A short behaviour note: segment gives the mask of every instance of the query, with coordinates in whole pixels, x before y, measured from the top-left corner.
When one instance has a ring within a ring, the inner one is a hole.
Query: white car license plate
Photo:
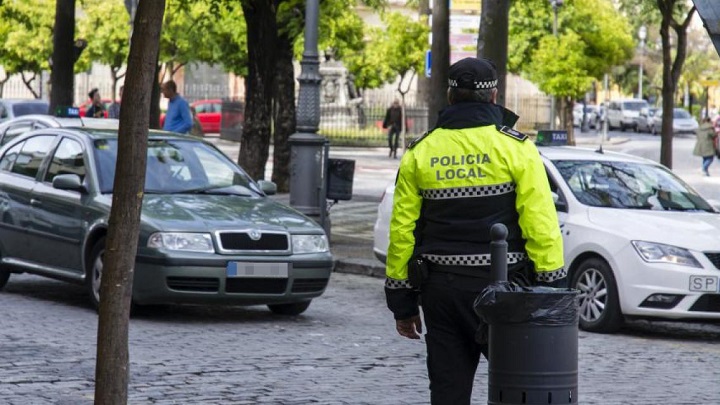
[[[720,291],[720,284],[717,276],[707,276],[691,275],[689,281],[689,290],[695,292],[711,292],[716,293]]]
[[[273,263],[251,262],[228,262],[226,270],[227,277],[236,278],[288,278],[290,265],[289,263]]]

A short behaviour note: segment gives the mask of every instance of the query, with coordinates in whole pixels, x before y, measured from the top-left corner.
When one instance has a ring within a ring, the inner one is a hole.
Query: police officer
[[[398,334],[411,339],[419,339],[423,329],[418,306],[419,293],[426,325],[427,362],[432,404],[470,404],[474,377],[481,352],[487,357],[487,345],[475,342],[475,334],[482,323],[472,308],[475,298],[489,284],[490,228],[494,223],[503,223],[508,229],[508,265],[512,271],[530,268],[535,284],[566,287],[561,235],[548,181],[538,150],[526,135],[511,129],[519,117],[497,104],[497,75],[494,63],[487,59],[467,58],[454,63],[449,70],[448,107],[442,111],[434,129],[410,145],[401,162],[396,182],[387,261],[385,289],[388,307],[394,314]]]

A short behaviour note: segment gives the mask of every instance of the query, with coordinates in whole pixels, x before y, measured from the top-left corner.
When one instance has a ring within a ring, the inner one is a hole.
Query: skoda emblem
[[[260,231],[256,229],[253,229],[249,231],[249,235],[250,239],[256,241],[260,239],[262,234],[261,233]]]

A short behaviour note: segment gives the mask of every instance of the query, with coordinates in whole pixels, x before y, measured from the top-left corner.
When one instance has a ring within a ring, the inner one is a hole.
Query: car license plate
[[[716,293],[720,291],[720,284],[717,276],[707,276],[691,275],[689,281],[689,290],[695,292],[711,292]]]
[[[290,265],[289,263],[274,263],[252,262],[228,262],[226,270],[227,277],[238,278],[244,277],[247,278],[288,278]]]

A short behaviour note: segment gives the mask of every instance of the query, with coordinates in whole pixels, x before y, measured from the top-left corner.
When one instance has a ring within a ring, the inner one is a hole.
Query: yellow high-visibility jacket
[[[461,266],[488,272],[490,260],[490,227],[496,223],[504,223],[508,229],[508,265],[529,259],[534,265],[537,281],[549,283],[565,277],[562,238],[546,172],[537,148],[525,135],[501,125],[486,125],[465,128],[437,128],[413,144],[402,158],[396,181],[386,272],[386,291],[388,295],[388,304],[398,320],[413,313],[394,310],[390,295],[409,288],[408,277],[408,263],[413,256],[420,255],[429,261],[440,265]]]

